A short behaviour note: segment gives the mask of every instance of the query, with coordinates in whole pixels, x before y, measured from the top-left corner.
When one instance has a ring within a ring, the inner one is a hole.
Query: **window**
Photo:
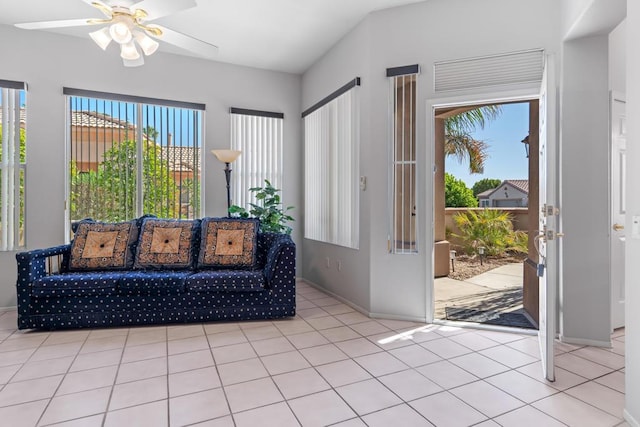
[[[0,250],[5,251],[15,250],[25,246],[25,186],[26,164],[26,108],[25,104],[26,84],[19,82],[0,80]]]
[[[275,187],[279,189],[282,183],[283,131],[284,114],[235,108],[231,108],[231,150],[242,150],[242,153],[232,166],[233,192],[232,199],[234,204],[249,209],[249,203],[256,203],[255,196],[248,189],[256,187],[264,187],[266,179]]]
[[[416,87],[418,71],[418,65],[386,69],[390,84],[390,122],[391,126],[390,149],[391,165],[390,176],[391,204],[390,249],[392,253],[400,254],[417,253],[416,198],[416,111]]]
[[[352,81],[304,112],[305,162],[305,238],[311,239],[357,249],[359,244],[359,196],[358,192],[359,160],[359,140],[358,89],[361,80],[357,78]]]
[[[88,217],[104,221],[124,221],[146,214],[152,214],[165,218],[192,218],[201,216],[201,148],[203,144],[203,105],[101,93],[65,88],[68,106],[69,160],[69,217],[72,222]]]

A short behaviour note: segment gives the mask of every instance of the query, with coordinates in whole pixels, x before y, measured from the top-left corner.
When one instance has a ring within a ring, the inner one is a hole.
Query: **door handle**
[[[613,230],[618,231],[624,230],[624,225],[623,225],[616,223],[612,226]]]

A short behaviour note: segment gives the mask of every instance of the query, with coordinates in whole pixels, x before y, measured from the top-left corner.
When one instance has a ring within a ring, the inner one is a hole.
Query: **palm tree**
[[[483,173],[485,161],[488,157],[487,149],[488,145],[485,141],[474,139],[471,133],[478,127],[482,129],[488,121],[496,119],[501,114],[501,107],[498,105],[488,105],[460,113],[450,117],[445,120],[445,155],[453,155],[461,162],[468,158],[470,173]]]

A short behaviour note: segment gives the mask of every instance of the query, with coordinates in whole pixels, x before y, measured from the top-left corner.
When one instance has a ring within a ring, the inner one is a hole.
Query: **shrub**
[[[445,207],[478,207],[478,202],[471,191],[462,180],[456,178],[452,175],[448,173],[445,173]]]
[[[472,210],[457,213],[453,218],[461,233],[453,235],[463,240],[463,249],[469,254],[477,253],[477,248],[481,246],[485,248],[485,254],[492,256],[504,255],[508,251],[527,253],[527,248],[528,236],[526,232],[520,231],[514,231],[512,221],[510,214],[500,210],[486,208],[482,210]]]

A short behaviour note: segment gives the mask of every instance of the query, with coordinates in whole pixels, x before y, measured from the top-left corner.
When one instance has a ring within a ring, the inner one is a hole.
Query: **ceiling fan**
[[[159,46],[158,39],[206,58],[212,58],[217,54],[218,48],[213,45],[184,34],[149,22],[159,18],[197,6],[196,0],[142,0],[135,3],[129,0],[112,0],[111,5],[98,0],[81,0],[101,11],[107,19],[78,19],[21,23],[15,24],[18,28],[29,29],[43,29],[84,26],[105,25],[99,30],[88,34],[104,51],[113,40],[120,45],[120,55],[125,66],[132,67],[143,65],[144,61],[143,55],[148,56],[154,53]]]

